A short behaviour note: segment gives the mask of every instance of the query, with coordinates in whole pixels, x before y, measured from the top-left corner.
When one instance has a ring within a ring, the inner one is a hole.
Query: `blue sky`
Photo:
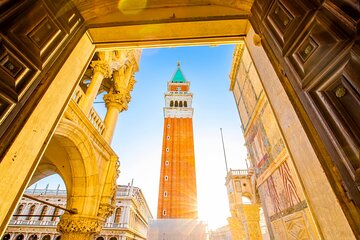
[[[220,132],[219,128],[223,129],[228,166],[233,169],[245,168],[246,150],[244,146],[240,121],[232,93],[229,90],[229,76],[234,45],[223,45],[215,47],[204,46],[200,47],[185,47],[158,49],[144,49],[141,58],[139,72],[134,76],[137,82],[132,93],[132,98],[127,111],[120,113],[112,145],[120,160],[120,176],[117,184],[127,184],[134,178],[134,185],[141,188],[153,214],[156,218],[157,200],[159,183],[161,152],[162,147],[164,94],[168,83],[176,70],[177,62],[180,61],[182,70],[187,80],[191,82],[190,89],[194,94],[193,101],[194,115],[193,119],[198,198],[199,218],[208,222],[210,230],[227,224],[226,218],[230,216],[225,184],[226,173]],[[38,186],[51,182],[51,188],[56,187],[56,178],[43,180]],[[100,115],[105,115],[105,106],[100,103],[95,106]]]

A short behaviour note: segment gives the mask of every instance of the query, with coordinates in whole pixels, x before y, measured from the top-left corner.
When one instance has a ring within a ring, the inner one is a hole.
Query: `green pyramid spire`
[[[186,82],[186,80],[181,70],[180,66],[180,62],[178,62],[177,67],[177,69],[173,77],[171,82],[176,83],[182,83]]]

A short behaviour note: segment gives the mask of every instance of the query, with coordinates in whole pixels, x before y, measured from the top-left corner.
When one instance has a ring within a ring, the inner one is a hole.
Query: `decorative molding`
[[[112,69],[111,71],[110,66],[108,62],[104,61],[92,61],[91,65],[89,65],[93,68],[94,72],[101,72],[99,73],[103,74],[104,78],[110,78],[112,74]]]
[[[103,220],[97,217],[84,217],[76,216],[74,217],[67,214],[66,215],[64,214],[61,219],[57,226],[57,231],[61,232],[62,233],[83,233],[87,234],[98,233],[101,231],[103,224]]]
[[[193,116],[193,108],[164,108],[164,117],[167,118],[192,118]]]
[[[304,200],[302,201],[296,205],[288,208],[271,216],[270,217],[270,221],[274,221],[278,219],[282,218],[287,215],[289,215],[296,212],[300,211],[308,207],[307,202]]]
[[[103,98],[105,102],[107,108],[111,107],[109,106],[115,107],[121,112],[128,109],[128,103],[130,102],[131,98],[130,91],[125,91],[127,92],[114,93],[110,93],[103,96]]]
[[[257,183],[257,188],[266,181],[266,179],[274,173],[276,169],[278,169],[281,165],[283,163],[289,158],[288,154],[286,149],[284,148],[274,161],[272,161],[266,170],[259,176],[258,176],[256,181]]]
[[[233,55],[232,65],[229,77],[230,79],[230,91],[232,91],[237,78],[236,79],[237,73],[239,68],[240,60],[242,57],[244,49],[244,42],[240,42],[242,43],[236,45]]]

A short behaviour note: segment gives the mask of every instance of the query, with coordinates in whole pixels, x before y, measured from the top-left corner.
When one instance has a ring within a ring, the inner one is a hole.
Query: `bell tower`
[[[197,198],[194,151],[193,128],[192,119],[193,115],[192,100],[193,95],[190,91],[190,84],[185,78],[178,63],[176,71],[171,80],[167,85],[167,91],[165,95],[164,120],[163,141],[160,180],[159,189],[157,219],[197,219],[198,215],[197,206]]]

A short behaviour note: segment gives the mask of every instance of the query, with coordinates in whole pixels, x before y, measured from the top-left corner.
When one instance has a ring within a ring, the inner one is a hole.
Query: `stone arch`
[[[64,181],[67,192],[67,209],[77,208],[78,214],[90,216],[96,216],[98,211],[100,200],[100,193],[99,172],[94,150],[93,146],[88,137],[83,130],[79,128],[77,124],[67,119],[63,118],[57,128],[31,180],[30,185],[43,178],[58,173]]]

